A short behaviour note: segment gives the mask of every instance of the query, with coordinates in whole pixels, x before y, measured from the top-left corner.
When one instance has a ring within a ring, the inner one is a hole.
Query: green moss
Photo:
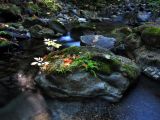
[[[32,2],[29,2],[28,5],[28,9],[32,10],[34,13],[41,13],[42,11],[42,9],[36,4]]]
[[[122,71],[126,73],[127,73],[128,77],[132,78],[136,78],[134,77],[137,76],[136,69],[131,65],[126,64],[122,65]]]
[[[143,32],[143,34],[146,34],[154,36],[160,36],[160,27],[150,27],[146,28]]]
[[[21,11],[19,7],[13,4],[0,4],[0,11],[9,11],[13,13],[14,14],[20,15],[21,13]]]
[[[57,11],[61,9],[61,7],[59,3],[58,4],[57,0],[42,0],[42,2],[41,2],[44,7],[49,9],[50,10],[54,12],[55,11]]]
[[[111,66],[110,65],[103,62],[98,62],[99,67],[98,65],[98,71],[101,73],[107,74],[111,73],[112,69],[111,71]]]
[[[9,45],[9,42],[6,40],[1,38],[0,40],[0,44],[1,48],[3,46]]]
[[[83,51],[78,47],[72,46],[74,47],[67,48],[63,50],[62,49],[62,53],[67,54],[74,54],[78,55]]]

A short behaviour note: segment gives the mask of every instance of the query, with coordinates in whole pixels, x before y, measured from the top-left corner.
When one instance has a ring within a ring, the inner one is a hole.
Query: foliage
[[[94,74],[95,76],[95,70],[99,69],[98,68],[98,63],[91,58],[90,54],[87,53],[82,56],[74,54],[71,55],[71,54],[56,55],[51,58],[47,59],[47,61],[51,61],[47,69],[46,70],[47,73],[51,73],[54,72],[52,73],[64,74],[68,72],[73,71],[77,69],[81,68]]]
[[[0,36],[0,46],[5,46],[9,44],[9,43],[5,38],[1,38]]]
[[[39,5],[32,2],[29,2],[28,5],[28,9],[29,9],[34,13],[41,13],[42,11],[42,9],[38,6]]]
[[[57,10],[61,9],[61,7],[59,3],[58,4],[57,0],[42,0],[42,4],[50,10],[53,11],[59,11]]]

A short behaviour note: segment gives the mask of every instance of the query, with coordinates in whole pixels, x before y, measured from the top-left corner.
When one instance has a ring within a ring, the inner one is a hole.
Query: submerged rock
[[[81,36],[81,41],[82,45],[89,46],[100,47],[101,48],[110,49],[114,48],[116,41],[116,39],[114,38],[109,37],[105,37],[101,35],[84,35],[86,36]]]
[[[110,101],[115,102],[122,98],[123,94],[127,88],[135,82],[140,73],[140,69],[130,60],[126,58],[112,54],[112,53],[103,49],[99,49],[91,47],[70,47],[72,48],[65,49],[57,53],[53,53],[49,54],[45,60],[49,62],[49,64],[45,70],[45,66],[43,66],[43,70],[36,78],[36,82],[42,89],[45,93],[54,98],[90,98],[99,96],[100,97]],[[91,58],[88,56],[92,56]],[[55,58],[51,57],[54,56]]]

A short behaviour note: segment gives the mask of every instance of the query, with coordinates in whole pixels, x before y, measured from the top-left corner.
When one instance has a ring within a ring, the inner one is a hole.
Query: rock
[[[81,23],[86,23],[88,21],[84,18],[78,18],[78,22]]]
[[[141,38],[134,33],[131,34],[127,36],[126,37],[124,41],[125,46],[127,50],[132,51],[139,48],[141,45]]]
[[[89,46],[93,46],[99,48],[111,49],[114,48],[116,40],[115,38],[107,37],[105,37],[101,35],[84,35],[86,36],[81,36],[81,41],[82,45]]]
[[[48,24],[48,27],[58,33],[66,34],[67,32],[67,31],[64,25],[59,22],[55,20],[50,20]]]
[[[151,12],[141,11],[139,11],[137,15],[137,18],[139,22],[146,22],[150,21],[152,13],[151,15]]]
[[[147,28],[142,31],[142,35],[141,36],[143,41],[145,45],[152,47],[156,47],[159,48],[160,46],[160,27],[149,27]]]
[[[145,66],[159,66],[160,64],[160,50],[158,49],[150,49],[150,50],[145,47],[142,47],[134,51],[136,58],[137,63],[143,68]]]
[[[52,61],[48,66],[45,70],[45,68],[37,75],[36,80],[35,78],[37,84],[45,93],[51,97],[56,98],[91,98],[99,96],[100,97],[110,101],[115,102],[122,98],[123,94],[127,88],[135,82],[140,73],[140,70],[137,65],[130,60],[126,58],[119,56],[117,56],[106,50],[92,47],[70,47],[72,48],[65,49],[56,54],[52,53],[46,57],[46,61],[50,63],[50,59]],[[77,61],[76,63],[76,58],[75,54],[79,56]],[[68,56],[68,58],[60,58],[64,56],[60,55]],[[55,61],[52,56],[56,56],[56,57]],[[71,55],[74,55],[74,58],[72,59]],[[86,56],[92,56],[91,59]],[[87,70],[82,68],[86,66]],[[63,65],[67,65],[64,67],[63,69]],[[62,60],[64,59],[65,61]]]
[[[1,54],[7,52],[12,52],[17,50],[20,49],[19,45],[12,42],[4,38],[0,38],[0,50]]]
[[[2,22],[16,22],[20,20],[22,20],[21,13],[21,12],[20,8],[13,4],[1,4],[0,7],[0,18],[3,18],[4,21]]]
[[[44,99],[40,93],[25,92],[20,95],[14,100],[6,106],[4,108],[0,109],[0,115],[2,120],[51,120],[51,114],[49,112],[48,108]]]
[[[81,13],[83,17],[90,20],[91,19],[93,19],[99,16],[96,15],[98,15],[97,12],[94,11],[93,13],[93,11],[81,10]]]
[[[54,31],[48,28],[43,27],[39,25],[35,25],[33,26],[29,29],[31,33],[31,36],[34,38],[48,38],[56,36],[55,35]]]
[[[40,25],[44,27],[46,27],[48,23],[45,21],[39,18],[26,18],[23,23],[22,23],[24,27],[29,28],[35,25]]]
[[[122,43],[121,42],[123,43],[127,36],[131,34],[133,32],[131,28],[129,27],[122,27],[118,28],[114,28],[116,29],[112,30],[111,34],[114,36],[116,37],[114,38],[116,38],[118,43]]]
[[[160,79],[160,68],[158,67],[152,66],[148,66],[143,68],[143,73],[149,77],[157,81],[159,81]]]
[[[80,36],[87,35],[94,35],[95,33],[95,28],[94,27],[90,27],[89,25],[80,26],[82,25],[74,27],[70,30],[70,34],[71,38],[75,39],[73,40],[79,41],[80,40]]]

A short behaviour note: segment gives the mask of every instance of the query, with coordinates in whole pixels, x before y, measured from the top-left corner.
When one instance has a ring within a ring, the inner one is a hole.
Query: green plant
[[[0,38],[0,46],[4,46],[9,45],[9,43],[6,39],[2,38]]]
[[[49,10],[54,11],[59,11],[57,10],[61,9],[61,7],[59,3],[58,4],[57,0],[42,0],[42,4],[48,8]]]

